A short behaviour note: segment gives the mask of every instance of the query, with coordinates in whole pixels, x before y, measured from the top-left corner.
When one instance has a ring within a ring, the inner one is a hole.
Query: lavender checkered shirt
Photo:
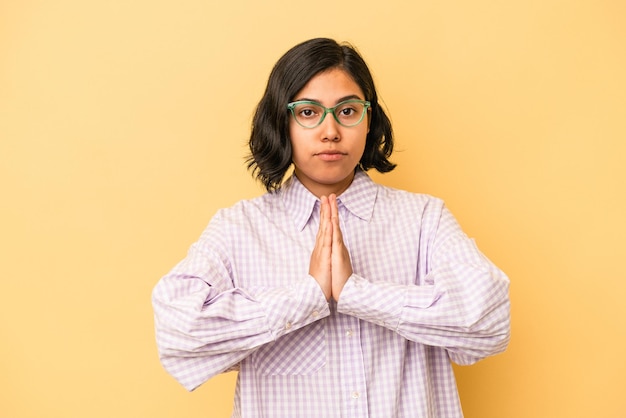
[[[479,252],[473,240],[467,238],[440,199],[388,188],[375,183],[363,172],[358,170],[352,185],[338,197],[341,227],[354,272],[344,287],[338,303],[328,303],[315,280],[308,274],[309,262],[319,224],[319,201],[293,175],[279,190],[219,211],[183,260],[155,286],[153,296],[158,347],[163,366],[189,391],[226,370],[239,369],[233,417],[329,418],[334,417],[462,417],[462,412],[450,360],[465,365],[503,351],[508,344],[510,327],[507,277]]]

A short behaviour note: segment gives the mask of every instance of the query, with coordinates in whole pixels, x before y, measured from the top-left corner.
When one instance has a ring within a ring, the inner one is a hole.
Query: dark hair
[[[286,106],[304,86],[317,74],[335,68],[339,68],[347,72],[361,88],[367,100],[371,102],[370,128],[366,138],[365,150],[358,166],[365,171],[374,168],[382,173],[392,171],[397,166],[388,160],[393,150],[393,138],[391,122],[379,104],[377,94],[371,74],[366,64],[355,48],[347,44],[338,44],[335,40],[324,38],[316,38],[301,43],[290,49],[276,63],[269,77],[267,87],[254,115],[249,143],[250,153],[246,161],[254,176],[263,183],[268,191],[276,190],[281,184],[284,176],[292,162],[292,151],[289,133],[289,113]]]

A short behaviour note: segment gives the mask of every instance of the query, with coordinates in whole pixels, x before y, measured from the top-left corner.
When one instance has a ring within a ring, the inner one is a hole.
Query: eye
[[[358,118],[363,110],[360,107],[359,103],[353,102],[349,102],[338,105],[334,113],[340,118],[344,120],[350,120],[354,118]]]
[[[356,109],[355,109],[351,107],[345,107],[340,110],[341,115],[346,116],[350,116],[356,113]]]
[[[303,104],[296,107],[295,112],[298,119],[313,119],[318,118],[322,112],[317,106],[309,104]]]
[[[304,108],[306,109],[301,109],[299,112],[300,115],[304,117],[311,117],[315,115],[315,111],[313,109],[309,108]]]

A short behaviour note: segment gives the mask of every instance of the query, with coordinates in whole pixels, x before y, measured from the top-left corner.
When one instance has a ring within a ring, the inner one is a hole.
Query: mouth
[[[327,150],[314,154],[314,155],[324,161],[336,161],[341,159],[348,154],[335,150]]]

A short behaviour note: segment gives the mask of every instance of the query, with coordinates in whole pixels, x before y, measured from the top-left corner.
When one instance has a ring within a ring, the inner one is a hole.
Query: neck
[[[298,174],[298,170],[295,170],[294,172],[296,176],[304,186],[307,189],[318,198],[321,198],[321,196],[329,196],[330,194],[334,194],[337,196],[341,195],[351,184],[355,176],[355,171],[349,176],[339,182],[330,184],[326,184],[313,182]]]

